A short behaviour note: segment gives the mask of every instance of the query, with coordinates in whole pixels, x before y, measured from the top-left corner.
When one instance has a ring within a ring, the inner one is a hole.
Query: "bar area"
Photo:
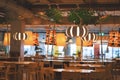
[[[0,3],[0,80],[120,80],[120,0],[1,0]]]

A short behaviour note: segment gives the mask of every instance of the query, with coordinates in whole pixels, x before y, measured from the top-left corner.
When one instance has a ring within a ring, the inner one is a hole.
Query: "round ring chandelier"
[[[27,38],[27,33],[25,33],[15,32],[17,33],[13,34],[13,38],[16,40],[26,40]]]
[[[77,36],[83,37],[87,35],[87,28],[85,26],[81,25],[73,25],[75,26],[68,27],[66,30],[66,36],[71,37],[79,37]]]
[[[85,41],[91,41],[92,39],[92,41],[96,40],[96,34],[92,33],[89,33],[84,37],[81,38]]]

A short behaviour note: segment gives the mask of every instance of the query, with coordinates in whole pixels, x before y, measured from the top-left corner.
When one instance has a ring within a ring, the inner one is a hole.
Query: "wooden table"
[[[23,61],[18,61],[20,62],[16,61],[11,62],[9,61],[5,61],[4,64],[10,64],[23,65],[27,65],[32,63],[36,63],[35,62]]]
[[[79,67],[86,67],[87,66],[91,68],[96,68],[105,67],[105,65],[97,64],[71,64],[68,66]]]
[[[69,77],[76,79],[77,79],[81,77],[81,75],[88,75],[93,71],[95,70],[87,69],[51,69],[54,73],[59,74],[56,78],[55,76],[55,79],[60,80],[62,80],[64,78],[71,78]],[[68,75],[67,76],[67,74],[68,74]],[[87,78],[87,77],[86,76],[86,78]]]
[[[73,72],[86,73],[90,73],[95,70],[87,69],[51,69],[52,71],[57,72]]]

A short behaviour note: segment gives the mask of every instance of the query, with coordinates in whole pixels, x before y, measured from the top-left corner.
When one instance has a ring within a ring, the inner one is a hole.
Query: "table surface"
[[[69,66],[77,67],[81,66],[79,67],[87,67],[85,66],[92,67],[105,67],[105,65],[97,64],[70,64]]]
[[[34,63],[36,62],[24,61],[18,61],[10,62],[12,61],[7,61],[3,63],[6,64],[12,64],[23,65],[21,64],[25,65],[33,63]]]
[[[105,62],[115,62],[111,60],[93,60],[89,61],[88,59],[88,61],[84,60],[81,61],[77,60],[79,61],[75,60],[63,60],[55,59],[57,60],[51,59],[45,59],[42,61],[51,61],[64,62],[72,62],[76,63],[77,62],[90,63]]]
[[[87,69],[51,69],[52,71],[57,72],[72,72],[85,73],[90,73],[95,70]]]

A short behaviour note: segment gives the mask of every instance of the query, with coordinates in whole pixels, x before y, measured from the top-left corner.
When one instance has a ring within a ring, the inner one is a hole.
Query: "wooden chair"
[[[22,70],[23,75],[24,73],[23,78],[24,76],[25,75],[26,80],[37,80],[38,68],[38,63],[31,63],[27,65],[24,65],[23,69]]]
[[[44,67],[51,67],[51,62],[49,61],[44,61]]]
[[[15,64],[8,64],[4,66],[9,67],[9,71],[8,69],[7,72],[8,79],[10,79],[19,80],[17,78],[18,74],[17,69]]]
[[[80,73],[79,76],[79,80],[89,80],[89,73]]]
[[[8,80],[8,76],[9,68],[11,67],[7,66],[0,66],[0,80]]]
[[[112,72],[113,66],[115,64],[110,63],[106,65],[105,70],[105,74],[108,74],[104,77],[106,77],[106,80],[113,80]]]
[[[63,68],[63,62],[53,61],[52,63],[52,67],[55,68]]]
[[[89,80],[106,80],[105,75],[106,77],[105,72],[101,72],[103,71],[99,72],[94,72],[90,73],[89,78]]]
[[[44,62],[38,62],[38,67],[37,76],[37,80],[44,80]]]
[[[48,68],[45,68],[43,72],[44,76],[44,80],[54,80],[54,72],[51,70],[54,68],[50,67],[46,67]]]
[[[115,62],[113,66],[112,72],[113,78],[115,80],[119,80],[120,72],[120,62],[116,61]]]
[[[72,72],[67,72],[63,71],[62,74],[62,80],[79,80],[79,73],[78,73],[74,72],[76,73]]]
[[[97,68],[96,71],[92,72],[89,77],[90,79],[91,80],[113,80],[112,75],[111,71],[112,73],[112,64],[107,64],[109,65],[105,65],[107,66],[103,69],[104,68],[100,69]]]

